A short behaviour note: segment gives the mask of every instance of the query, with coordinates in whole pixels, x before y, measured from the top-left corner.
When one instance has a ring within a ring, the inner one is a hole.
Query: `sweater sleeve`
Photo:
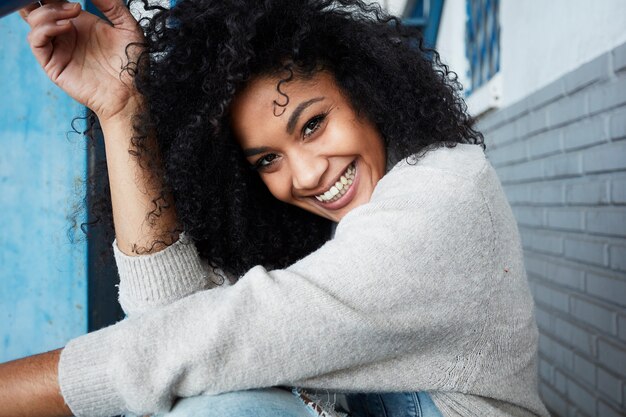
[[[175,243],[160,251],[153,254],[134,256],[129,256],[120,251],[115,240],[113,244],[114,255],[120,279],[119,290],[119,302],[126,316],[131,316],[140,314],[150,309],[163,306],[201,290],[206,290],[222,285],[228,285],[229,281],[225,274],[219,269],[210,267],[205,261],[201,260],[193,243],[183,232]]]
[[[493,230],[481,195],[473,181],[439,172],[413,177],[416,167],[394,170],[382,179],[370,202],[349,212],[339,224],[334,238],[315,252],[283,270],[268,271],[260,266],[254,267],[232,286],[201,291],[71,341],[63,351],[59,366],[59,379],[64,398],[76,416],[107,416],[128,412],[140,414],[168,411],[177,397],[281,385],[299,385],[348,390],[395,389],[404,387],[431,388],[434,380],[446,380],[432,374],[451,372],[457,362],[480,343],[481,327],[485,322],[483,307],[489,298],[489,285],[483,273],[493,262]],[[401,358],[411,358],[408,372]]]

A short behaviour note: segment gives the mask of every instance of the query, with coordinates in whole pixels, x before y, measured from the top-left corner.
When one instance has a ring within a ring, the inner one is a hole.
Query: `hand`
[[[28,40],[35,57],[51,80],[76,100],[93,110],[101,121],[118,117],[128,117],[134,113],[138,101],[131,74],[122,70],[128,63],[127,50],[130,55],[130,59],[135,61],[140,51],[139,47],[126,48],[131,43],[143,41],[143,35],[141,29],[132,15],[120,0],[93,0],[93,3],[111,23],[82,10],[80,4],[54,0],[49,1],[41,7],[34,5],[20,10],[20,14],[31,27]]]

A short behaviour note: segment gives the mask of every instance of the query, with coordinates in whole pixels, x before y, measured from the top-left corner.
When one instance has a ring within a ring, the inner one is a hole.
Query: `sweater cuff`
[[[115,389],[109,370],[107,358],[111,354],[108,350],[109,342],[107,328],[103,330],[82,336],[69,342],[66,347],[62,350],[58,367],[58,378],[62,396],[74,415],[78,417],[83,416],[91,417],[120,415],[126,411],[121,406],[124,400]]]
[[[119,293],[119,300],[126,313],[130,315],[155,306],[165,305],[198,291],[215,286],[210,279],[193,243],[181,233],[178,241],[161,251],[151,254],[136,256],[128,256],[120,251],[115,240],[113,244],[114,253],[120,278]]]

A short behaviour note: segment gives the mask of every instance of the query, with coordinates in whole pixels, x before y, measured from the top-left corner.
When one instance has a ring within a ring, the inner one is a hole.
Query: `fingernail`
[[[71,21],[68,19],[62,19],[64,20],[60,20],[55,23],[60,26],[68,24]]]
[[[66,3],[62,5],[62,9],[66,10],[70,10],[74,8],[76,8],[75,7],[77,3]]]

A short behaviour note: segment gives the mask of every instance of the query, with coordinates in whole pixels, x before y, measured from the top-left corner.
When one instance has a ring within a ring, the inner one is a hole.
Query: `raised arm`
[[[35,57],[51,80],[76,100],[93,110],[98,117],[104,134],[116,236],[119,248],[125,253],[131,255],[141,252],[157,251],[166,245],[153,243],[163,240],[163,236],[176,228],[176,216],[169,197],[161,195],[162,185],[160,179],[149,170],[142,168],[137,158],[129,154],[133,135],[132,118],[141,108],[142,100],[134,87],[131,73],[124,70],[129,61],[136,61],[141,51],[142,33],[135,19],[120,0],[93,0],[94,4],[104,13],[109,23],[80,9],[80,3],[48,2],[42,7],[31,6],[21,11],[22,16],[32,29],[28,39]],[[161,215],[152,217],[147,222],[148,216],[155,208],[156,201]]]
[[[20,14],[31,28],[28,40],[35,57],[51,80],[76,100],[93,110],[99,118],[104,134],[112,194],[113,214],[118,245],[126,254],[133,254],[133,248],[144,247],[154,250],[162,249],[164,245],[152,246],[154,242],[176,227],[176,217],[172,204],[151,222],[146,222],[147,216],[153,209],[153,202],[160,197],[161,185],[158,178],[139,166],[137,159],[128,154],[133,134],[132,117],[141,108],[141,99],[134,88],[131,76],[122,70],[128,62],[127,50],[134,60],[140,51],[140,45],[126,49],[128,45],[142,41],[142,33],[135,20],[121,0],[92,0],[109,22],[81,10],[80,4],[47,0],[44,6],[33,5],[21,10]],[[61,397],[57,379],[59,350],[0,364],[0,416],[61,416],[72,415]]]
[[[142,50],[143,35],[135,19],[120,0],[95,0],[94,4],[103,12],[109,22],[81,10],[78,3],[48,2],[42,7],[31,6],[21,11],[21,15],[32,28],[29,39],[34,55],[51,80],[75,99],[95,112],[103,129],[116,239],[115,252],[121,277],[120,302],[128,316],[152,307],[165,304],[194,292],[211,286],[210,273],[202,264],[195,251],[188,247],[184,266],[169,263],[171,268],[185,271],[183,282],[170,282],[161,267],[153,267],[153,258],[138,255],[156,254],[178,239],[176,214],[171,197],[164,189],[157,167],[160,162],[154,139],[149,134],[143,139],[141,156],[134,156],[132,139],[136,134],[133,128],[133,117],[142,110],[142,98],[136,91],[131,72],[123,70],[130,61],[133,66]],[[169,253],[159,258],[170,258]]]

